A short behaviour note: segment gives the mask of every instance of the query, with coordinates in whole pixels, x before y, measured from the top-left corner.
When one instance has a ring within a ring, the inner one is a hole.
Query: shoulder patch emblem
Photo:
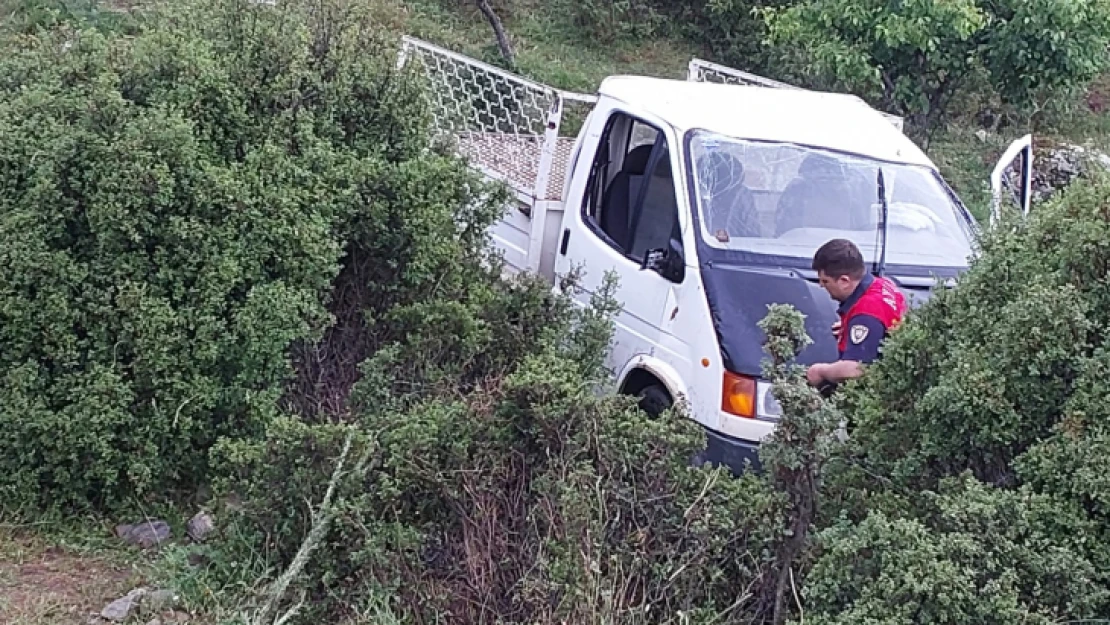
[[[859,344],[864,340],[865,340],[869,333],[869,328],[864,325],[853,325],[850,330],[850,338],[853,344]]]

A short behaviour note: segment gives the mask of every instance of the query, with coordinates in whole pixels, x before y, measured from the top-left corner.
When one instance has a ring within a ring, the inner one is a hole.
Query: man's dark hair
[[[812,268],[816,271],[823,272],[830,277],[837,278],[846,275],[855,280],[861,279],[867,270],[861,252],[854,243],[846,239],[833,239],[821,246],[817,251],[813,259]]]

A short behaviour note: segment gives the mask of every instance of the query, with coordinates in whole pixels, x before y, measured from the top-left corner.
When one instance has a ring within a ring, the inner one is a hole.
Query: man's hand
[[[832,333],[835,340],[839,341],[842,327],[841,321],[839,319],[832,324]]]
[[[810,366],[806,373],[807,382],[814,387],[818,387],[823,383],[840,384],[850,379],[859,377],[864,374],[864,369],[859,362],[848,360],[839,360],[832,363],[817,363]]]
[[[810,366],[807,370],[806,375],[807,381],[811,386],[818,387],[825,381],[824,370],[827,366],[825,363],[817,363]]]

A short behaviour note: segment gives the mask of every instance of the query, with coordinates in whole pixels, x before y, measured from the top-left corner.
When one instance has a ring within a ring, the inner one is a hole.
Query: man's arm
[[[832,363],[818,363],[811,366],[807,372],[807,379],[812,386],[819,386],[823,383],[839,384],[847,380],[861,376],[863,372],[863,368],[860,362],[848,360],[839,360]]]
[[[807,379],[811,385],[818,386],[824,383],[839,384],[847,380],[861,376],[863,372],[862,364],[873,362],[878,356],[881,343],[885,333],[885,326],[874,316],[863,314],[852,317],[841,331],[847,333],[847,346],[840,360],[833,363],[820,363],[812,365],[807,372]]]

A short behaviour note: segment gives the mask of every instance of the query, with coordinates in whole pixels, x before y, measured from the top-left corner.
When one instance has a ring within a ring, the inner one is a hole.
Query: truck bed
[[[422,68],[429,85],[428,95],[435,135],[451,140],[458,152],[483,173],[508,184],[526,206],[521,211],[529,215],[535,202],[560,200],[578,123],[584,121],[596,98],[592,95],[569,92],[536,82],[491,65],[412,37],[403,36],[398,68],[412,60]],[[701,82],[717,82],[793,89],[797,87],[698,59],[691,59],[687,80]],[[543,153],[544,139],[553,122],[560,126],[549,168]],[[900,127],[901,119],[891,116],[893,122]]]
[[[574,137],[558,137],[546,183],[543,189],[536,190],[537,179],[541,169],[543,136],[492,132],[467,132],[457,135],[459,152],[473,165],[479,168],[486,174],[505,182],[517,192],[535,200],[560,200],[568,166],[575,141]]]

